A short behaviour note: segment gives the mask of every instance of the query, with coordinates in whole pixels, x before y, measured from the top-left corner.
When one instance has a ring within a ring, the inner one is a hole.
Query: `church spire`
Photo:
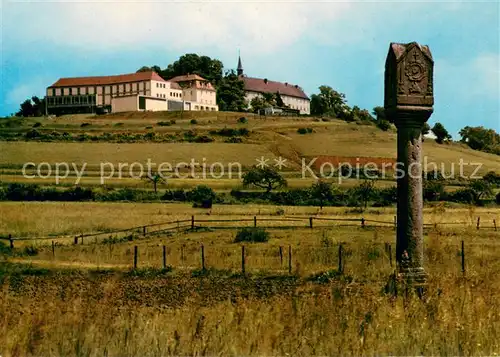
[[[237,75],[239,76],[243,75],[243,68],[241,60],[240,53],[238,54],[238,58]]]

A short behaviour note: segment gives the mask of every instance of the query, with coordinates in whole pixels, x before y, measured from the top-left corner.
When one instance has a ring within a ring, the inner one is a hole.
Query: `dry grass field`
[[[57,242],[53,255],[50,242],[16,241],[16,252],[33,245],[37,248],[37,255],[6,256],[0,266],[0,352],[1,356],[48,355],[108,356],[141,355],[148,356],[187,355],[498,355],[500,351],[500,287],[497,277],[500,272],[500,233],[490,229],[475,230],[475,218],[480,216],[484,226],[493,218],[498,219],[498,209],[436,206],[425,209],[425,223],[458,222],[462,224],[425,230],[425,266],[430,278],[423,300],[399,291],[397,296],[382,291],[393,269],[383,243],[394,243],[394,230],[390,227],[334,226],[283,230],[269,229],[270,239],[267,243],[246,243],[246,275],[241,275],[241,244],[233,242],[236,230],[185,231],[143,237],[137,233],[131,241],[108,242],[87,240],[83,244],[73,245],[68,240]],[[209,217],[204,210],[174,204],[18,203],[2,203],[0,232],[23,234],[73,233],[122,228],[190,216],[243,219],[256,215],[260,217],[305,217],[319,214],[313,207],[284,207],[251,205],[214,207]],[[339,218],[359,217],[359,213],[343,208],[325,208],[320,215]],[[394,209],[371,209],[363,215],[368,219],[392,221]],[[460,241],[465,240],[466,274],[461,273]],[[343,274],[338,273],[338,245],[343,242]],[[200,244],[204,246],[207,272],[201,271]],[[167,271],[162,270],[162,245],[167,247]],[[133,270],[133,246],[138,246],[138,270]],[[288,246],[292,251],[292,273],[288,272]],[[278,208],[284,209],[285,215],[275,216]],[[279,246],[283,248],[283,262],[279,255]]]
[[[500,211],[496,206],[480,207],[446,203],[425,204],[424,211],[425,268],[429,275],[425,296],[420,299],[399,283],[397,293],[384,289],[395,269],[394,207],[360,209],[341,207],[312,207],[257,205],[216,205],[209,210],[178,203],[32,202],[0,202],[0,237],[13,236],[14,249],[10,249],[8,240],[0,240],[0,356],[137,356],[221,355],[225,356],[378,355],[500,356]],[[203,136],[222,128],[246,128],[252,132],[240,143],[225,143],[222,137],[211,143],[153,143],[0,141],[0,181],[34,183],[55,187],[54,178],[22,178],[21,167],[25,162],[88,163],[80,185],[100,187],[99,166],[100,162],[125,163],[200,161],[254,165],[261,156],[271,160],[281,156],[289,160],[284,175],[292,188],[311,186],[313,179],[301,179],[300,159],[319,155],[348,157],[396,158],[396,137],[393,131],[383,132],[373,126],[350,124],[338,120],[320,121],[310,118],[263,118],[245,114],[249,123],[239,123],[240,113],[164,113],[131,113],[92,117],[80,115],[49,119],[29,118],[17,127],[0,127],[0,132],[27,131],[38,121],[40,130],[97,135],[108,132],[178,134],[192,130]],[[500,157],[475,151],[458,144],[439,145],[429,140],[424,143],[424,155],[445,167],[446,172],[461,159],[466,163],[482,163],[480,173],[500,169]],[[190,188],[203,183],[219,191],[241,188],[241,179],[170,179],[164,188]],[[245,274],[242,270],[242,243],[234,243],[238,228],[254,226],[254,220],[270,234],[267,243],[245,243]],[[152,188],[146,181],[127,177],[119,179],[116,174],[106,181],[106,187]],[[178,229],[161,231],[162,224],[143,231],[142,226],[182,220]],[[72,186],[76,177],[72,174],[58,185]],[[462,241],[465,247],[465,271],[461,271]],[[359,184],[358,180],[344,180],[343,188]],[[392,180],[378,180],[379,187],[394,185]],[[312,128],[314,132],[300,136],[298,128]],[[342,245],[342,268],[340,272],[338,246]],[[95,234],[78,240],[74,245],[74,236]],[[197,229],[189,229],[192,215]],[[138,252],[136,270],[134,266],[134,249]],[[166,126],[157,123],[172,120],[176,122]],[[470,174],[473,166],[465,166],[465,174]],[[202,245],[206,270],[202,269]],[[163,267],[163,246],[167,265]],[[367,220],[363,228],[358,219]],[[475,228],[480,216],[480,229]]]

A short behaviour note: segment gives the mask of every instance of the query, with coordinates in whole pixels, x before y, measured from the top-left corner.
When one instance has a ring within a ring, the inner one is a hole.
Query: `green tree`
[[[146,175],[144,179],[151,183],[153,186],[155,194],[156,192],[157,194],[157,189],[158,185],[162,184],[166,184],[167,182],[159,172],[151,172]]]
[[[436,142],[440,144],[441,144],[446,140],[452,139],[451,138],[451,136],[442,124],[438,122],[432,127],[432,131],[436,137]]]
[[[313,94],[311,97],[311,113],[314,115],[327,115],[337,117],[343,117],[348,109],[345,98],[345,94],[336,91],[329,86],[323,85],[319,87],[320,94]]]
[[[372,113],[377,121],[383,120],[387,120],[386,114],[385,112],[385,108],[380,106],[377,106],[373,108]]]
[[[161,68],[159,66],[155,65],[150,67],[146,66],[141,67],[138,71],[137,69],[137,73],[142,72],[146,72],[153,71],[159,74],[161,73]]]
[[[310,189],[311,197],[315,199],[318,199],[320,203],[320,209],[322,209],[324,205],[324,203],[329,201],[333,199],[334,196],[331,183],[326,182],[324,181],[318,180],[317,182],[312,185]]]
[[[500,134],[496,133],[496,131],[492,129],[487,129],[481,126],[475,127],[471,127],[467,126],[460,130],[459,134],[461,137],[461,142],[466,143],[470,147],[475,150],[479,150],[487,152],[495,153],[500,155]]]
[[[243,177],[243,186],[254,186],[265,189],[268,194],[271,190],[287,186],[287,181],[275,170],[273,168],[267,167],[262,168],[253,166]]]
[[[166,69],[162,70],[160,74],[163,78],[168,79],[181,75],[192,74],[197,74],[206,79],[216,86],[219,84],[223,77],[223,65],[221,61],[217,59],[213,59],[207,56],[191,53],[183,55],[173,63],[168,65]]]
[[[247,103],[245,99],[245,93],[244,82],[236,75],[234,71],[228,71],[222,79],[217,87],[217,102],[221,111],[245,111],[247,107]]]
[[[375,180],[371,179],[365,179],[360,185],[355,188],[355,193],[359,200],[360,204],[360,209],[361,207],[363,211],[366,209],[369,201],[373,196],[375,189]]]
[[[480,202],[483,198],[493,195],[493,191],[491,183],[483,179],[477,179],[472,181],[469,185],[469,187],[472,191],[473,192],[475,197],[474,197],[476,202]]]
[[[216,199],[216,194],[213,189],[205,185],[199,185],[187,193],[187,199],[195,204],[200,204],[204,207],[211,207],[212,203]]]
[[[16,114],[16,116],[29,117],[36,117],[45,115],[45,98],[40,100],[37,96],[33,96],[31,99],[27,99],[22,104],[21,102],[19,111]]]
[[[278,91],[275,95],[275,97],[276,105],[281,108],[281,107],[285,107],[285,105],[279,92]]]

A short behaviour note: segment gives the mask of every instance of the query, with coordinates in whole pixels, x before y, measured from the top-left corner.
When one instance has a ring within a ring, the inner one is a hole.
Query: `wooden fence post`
[[[194,229],[195,225],[195,222],[194,215],[192,215],[191,220],[191,229]]]
[[[394,216],[394,230],[397,230],[397,216]]]
[[[53,240],[52,242],[52,252],[54,258],[55,256],[55,244]]]
[[[289,265],[289,274],[293,273],[292,272],[292,252],[291,245],[289,245],[288,255],[289,255],[288,259]]]
[[[392,246],[390,243],[388,246],[388,252],[390,264],[390,268],[391,267],[393,266],[392,255]]]
[[[83,244],[83,240],[84,236],[82,233],[80,237],[81,241],[80,239],[82,246]]]
[[[312,230],[313,227],[313,217],[309,217],[309,225]]]
[[[134,246],[134,269],[137,269],[138,257],[138,247],[136,246]]]
[[[78,236],[75,236],[74,239],[74,245],[77,245],[78,243]]]
[[[246,246],[242,245],[241,250],[241,257],[242,261],[241,262],[242,273],[244,276],[245,272],[245,247]]]
[[[254,227],[257,227],[257,218],[258,217],[254,216]]]
[[[361,228],[365,228],[365,219],[363,218],[361,218]]]
[[[478,217],[477,220],[477,224],[476,227],[478,231],[480,228],[480,217]]]
[[[338,255],[338,271],[339,273],[343,273],[342,257],[343,249],[342,244],[339,244]]]
[[[166,247],[164,244],[162,248],[163,248],[162,254],[163,252],[163,269],[166,269],[167,265],[165,264],[167,263],[166,260]]]
[[[497,231],[497,228],[496,221],[497,220],[493,219],[494,230]]]
[[[279,251],[280,261],[281,267],[283,264],[283,253],[282,246],[279,246]]]
[[[201,255],[202,265],[202,269],[203,271],[207,270],[205,268],[205,257],[204,246],[202,243],[201,248]]]
[[[10,249],[14,249],[14,243],[12,237],[11,233],[10,235],[9,233],[9,239]]]
[[[462,273],[465,274],[465,257],[464,244],[464,240],[462,240],[461,243],[461,261],[462,269]]]
[[[147,227],[145,226],[143,226],[143,236],[146,236],[147,232]]]

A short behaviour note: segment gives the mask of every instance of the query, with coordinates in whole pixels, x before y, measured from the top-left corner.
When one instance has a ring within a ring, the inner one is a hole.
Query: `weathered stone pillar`
[[[384,104],[387,116],[397,126],[397,190],[398,194],[397,213],[397,234],[396,257],[400,272],[404,277],[417,282],[425,282],[425,273],[423,265],[423,217],[422,164],[422,127],[433,112],[433,62],[431,54],[427,46],[421,46],[414,42],[409,44],[401,44],[391,43],[386,62],[385,77],[385,100]]]

